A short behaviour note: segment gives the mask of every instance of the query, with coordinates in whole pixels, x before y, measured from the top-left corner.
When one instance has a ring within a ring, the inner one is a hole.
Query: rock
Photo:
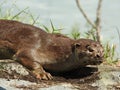
[[[60,84],[52,85],[47,87],[39,88],[39,90],[77,90],[74,85],[70,84],[71,83],[58,83]]]
[[[75,89],[73,85],[66,83],[59,84],[57,85],[53,85],[45,87],[41,87],[41,84],[39,84],[27,81],[21,80],[17,80],[15,79],[7,81],[6,79],[0,79],[0,90],[22,90],[20,89],[24,90],[22,89],[29,90],[37,90],[35,89],[40,90],[78,90],[76,89]]]
[[[32,86],[35,86],[36,85],[36,83],[30,82],[29,81],[24,81],[24,80],[16,80],[17,79],[9,80],[9,81],[5,79],[0,79],[0,87],[3,88],[3,90],[5,89],[5,90],[20,90],[21,86],[22,88],[28,88],[29,87],[29,88],[33,88]],[[34,88],[35,89],[35,88]],[[1,89],[0,90],[1,90]]]
[[[99,75],[100,79],[96,81],[96,82],[91,85],[96,86],[100,87],[97,89],[99,90],[113,90],[116,88],[113,86],[120,85],[120,67],[118,67],[107,65],[103,65],[103,64],[99,66],[99,70],[100,74]]]
[[[29,73],[28,72],[23,66],[16,62],[12,63],[6,63],[2,64],[2,66],[4,69],[5,70],[10,74],[14,71],[19,74],[25,76],[23,75],[28,75]]]
[[[65,77],[55,76],[53,80],[47,80],[49,81],[43,80],[41,80],[37,82],[37,80],[29,74],[29,73],[23,66],[18,63],[14,62],[10,63],[0,63],[0,90],[34,90],[82,90],[80,89],[85,90],[119,90],[120,88],[120,67],[113,66],[102,64],[99,67],[98,65],[98,69],[99,73],[97,74],[89,74],[82,77],[72,78]],[[90,68],[84,69],[86,68],[84,68],[77,71],[75,71],[80,73],[78,74],[81,75],[82,73],[78,71],[84,71],[82,72],[88,73],[89,70],[90,72]],[[95,71],[92,68],[91,72]],[[73,77],[74,75],[74,73],[73,72],[72,75]],[[79,75],[77,74],[75,74],[75,75]],[[65,74],[68,75],[70,74]],[[18,78],[15,78],[16,77]]]
[[[75,70],[76,73],[80,71],[80,73],[78,74],[74,74],[77,75],[77,78],[73,77],[71,77],[71,79],[67,77],[62,77],[58,76],[53,78],[55,79],[51,80],[45,81],[47,80],[40,81],[42,80],[38,81],[34,78],[34,77],[30,75],[28,71],[21,65],[20,64],[15,62],[7,63],[7,61],[4,63],[0,63],[1,68],[0,71],[0,89],[6,90],[10,89],[8,90],[19,90],[23,89],[30,90],[57,90],[55,89],[60,90],[78,90],[82,88],[82,89],[86,89],[89,88],[93,90],[95,90],[94,87],[91,86],[91,84],[93,80],[88,78],[88,81],[87,79],[87,78],[82,78],[81,76],[82,80],[79,77],[78,79],[78,75],[81,75],[81,71],[82,69],[84,73],[85,71],[85,74],[87,77],[86,72],[90,71],[91,70],[87,68],[86,71],[84,68],[79,70],[79,68],[76,72]],[[74,76],[74,75],[73,71],[71,75]],[[88,82],[90,79],[90,83],[88,85]],[[70,74],[65,74],[68,75]],[[82,84],[79,84],[80,83]]]

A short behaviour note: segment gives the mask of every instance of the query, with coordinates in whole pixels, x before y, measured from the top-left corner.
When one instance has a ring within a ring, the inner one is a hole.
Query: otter
[[[81,39],[75,40],[61,34],[51,34],[46,32],[38,27],[27,24],[22,23],[17,21],[9,20],[0,20],[0,49],[5,49],[5,52],[9,51],[13,54],[6,55],[8,59],[9,58],[13,57],[12,58],[24,66],[32,72],[35,77],[39,79],[43,79],[47,80],[52,79],[52,78],[51,74],[45,71],[46,70],[57,72],[63,72],[78,68],[84,66],[94,64],[99,64],[102,62],[103,54],[103,48],[101,44],[95,41],[88,39]],[[0,57],[3,55],[0,53],[1,54]]]

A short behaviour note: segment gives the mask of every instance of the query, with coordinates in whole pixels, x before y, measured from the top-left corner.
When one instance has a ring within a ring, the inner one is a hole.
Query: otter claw
[[[51,80],[53,78],[50,73],[45,72],[39,73],[35,73],[33,72],[36,78],[42,80]]]

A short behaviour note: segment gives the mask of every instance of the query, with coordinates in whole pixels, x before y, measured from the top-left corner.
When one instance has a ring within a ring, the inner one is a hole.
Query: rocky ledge
[[[53,77],[54,76],[53,80],[38,80],[30,74],[30,71],[23,67],[23,66],[16,62],[8,62],[10,63],[4,62],[0,62],[0,90],[115,90],[120,89],[120,67],[113,66],[102,64],[98,66],[90,66],[82,68],[77,69],[73,71],[68,72],[59,74],[60,75],[52,73]]]

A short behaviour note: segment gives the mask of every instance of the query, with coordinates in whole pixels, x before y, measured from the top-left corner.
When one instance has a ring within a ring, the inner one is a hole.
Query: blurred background
[[[81,34],[81,37],[84,37],[84,33],[88,31],[91,28],[77,7],[75,0],[0,0],[0,18],[2,19],[7,17],[7,19],[11,19],[11,16],[17,15],[21,16],[16,18],[20,19],[18,20],[23,22],[30,23],[30,25],[33,21],[29,19],[32,18],[36,21],[34,25],[40,27],[43,25],[50,27],[50,20],[51,20],[55,27],[61,29],[62,29],[61,33],[66,34],[70,34],[75,26],[76,26]],[[101,19],[101,27],[102,25],[101,32],[101,38],[103,41],[104,42],[109,42],[111,46],[112,45],[114,44],[116,48],[116,56],[119,57],[120,55],[119,56],[120,50],[119,52],[120,46],[120,40],[118,30],[120,31],[120,0],[103,0],[102,4]],[[82,7],[90,19],[94,22],[96,18],[96,9],[98,4],[98,0],[80,0],[81,4]],[[22,11],[22,15],[21,13]]]

